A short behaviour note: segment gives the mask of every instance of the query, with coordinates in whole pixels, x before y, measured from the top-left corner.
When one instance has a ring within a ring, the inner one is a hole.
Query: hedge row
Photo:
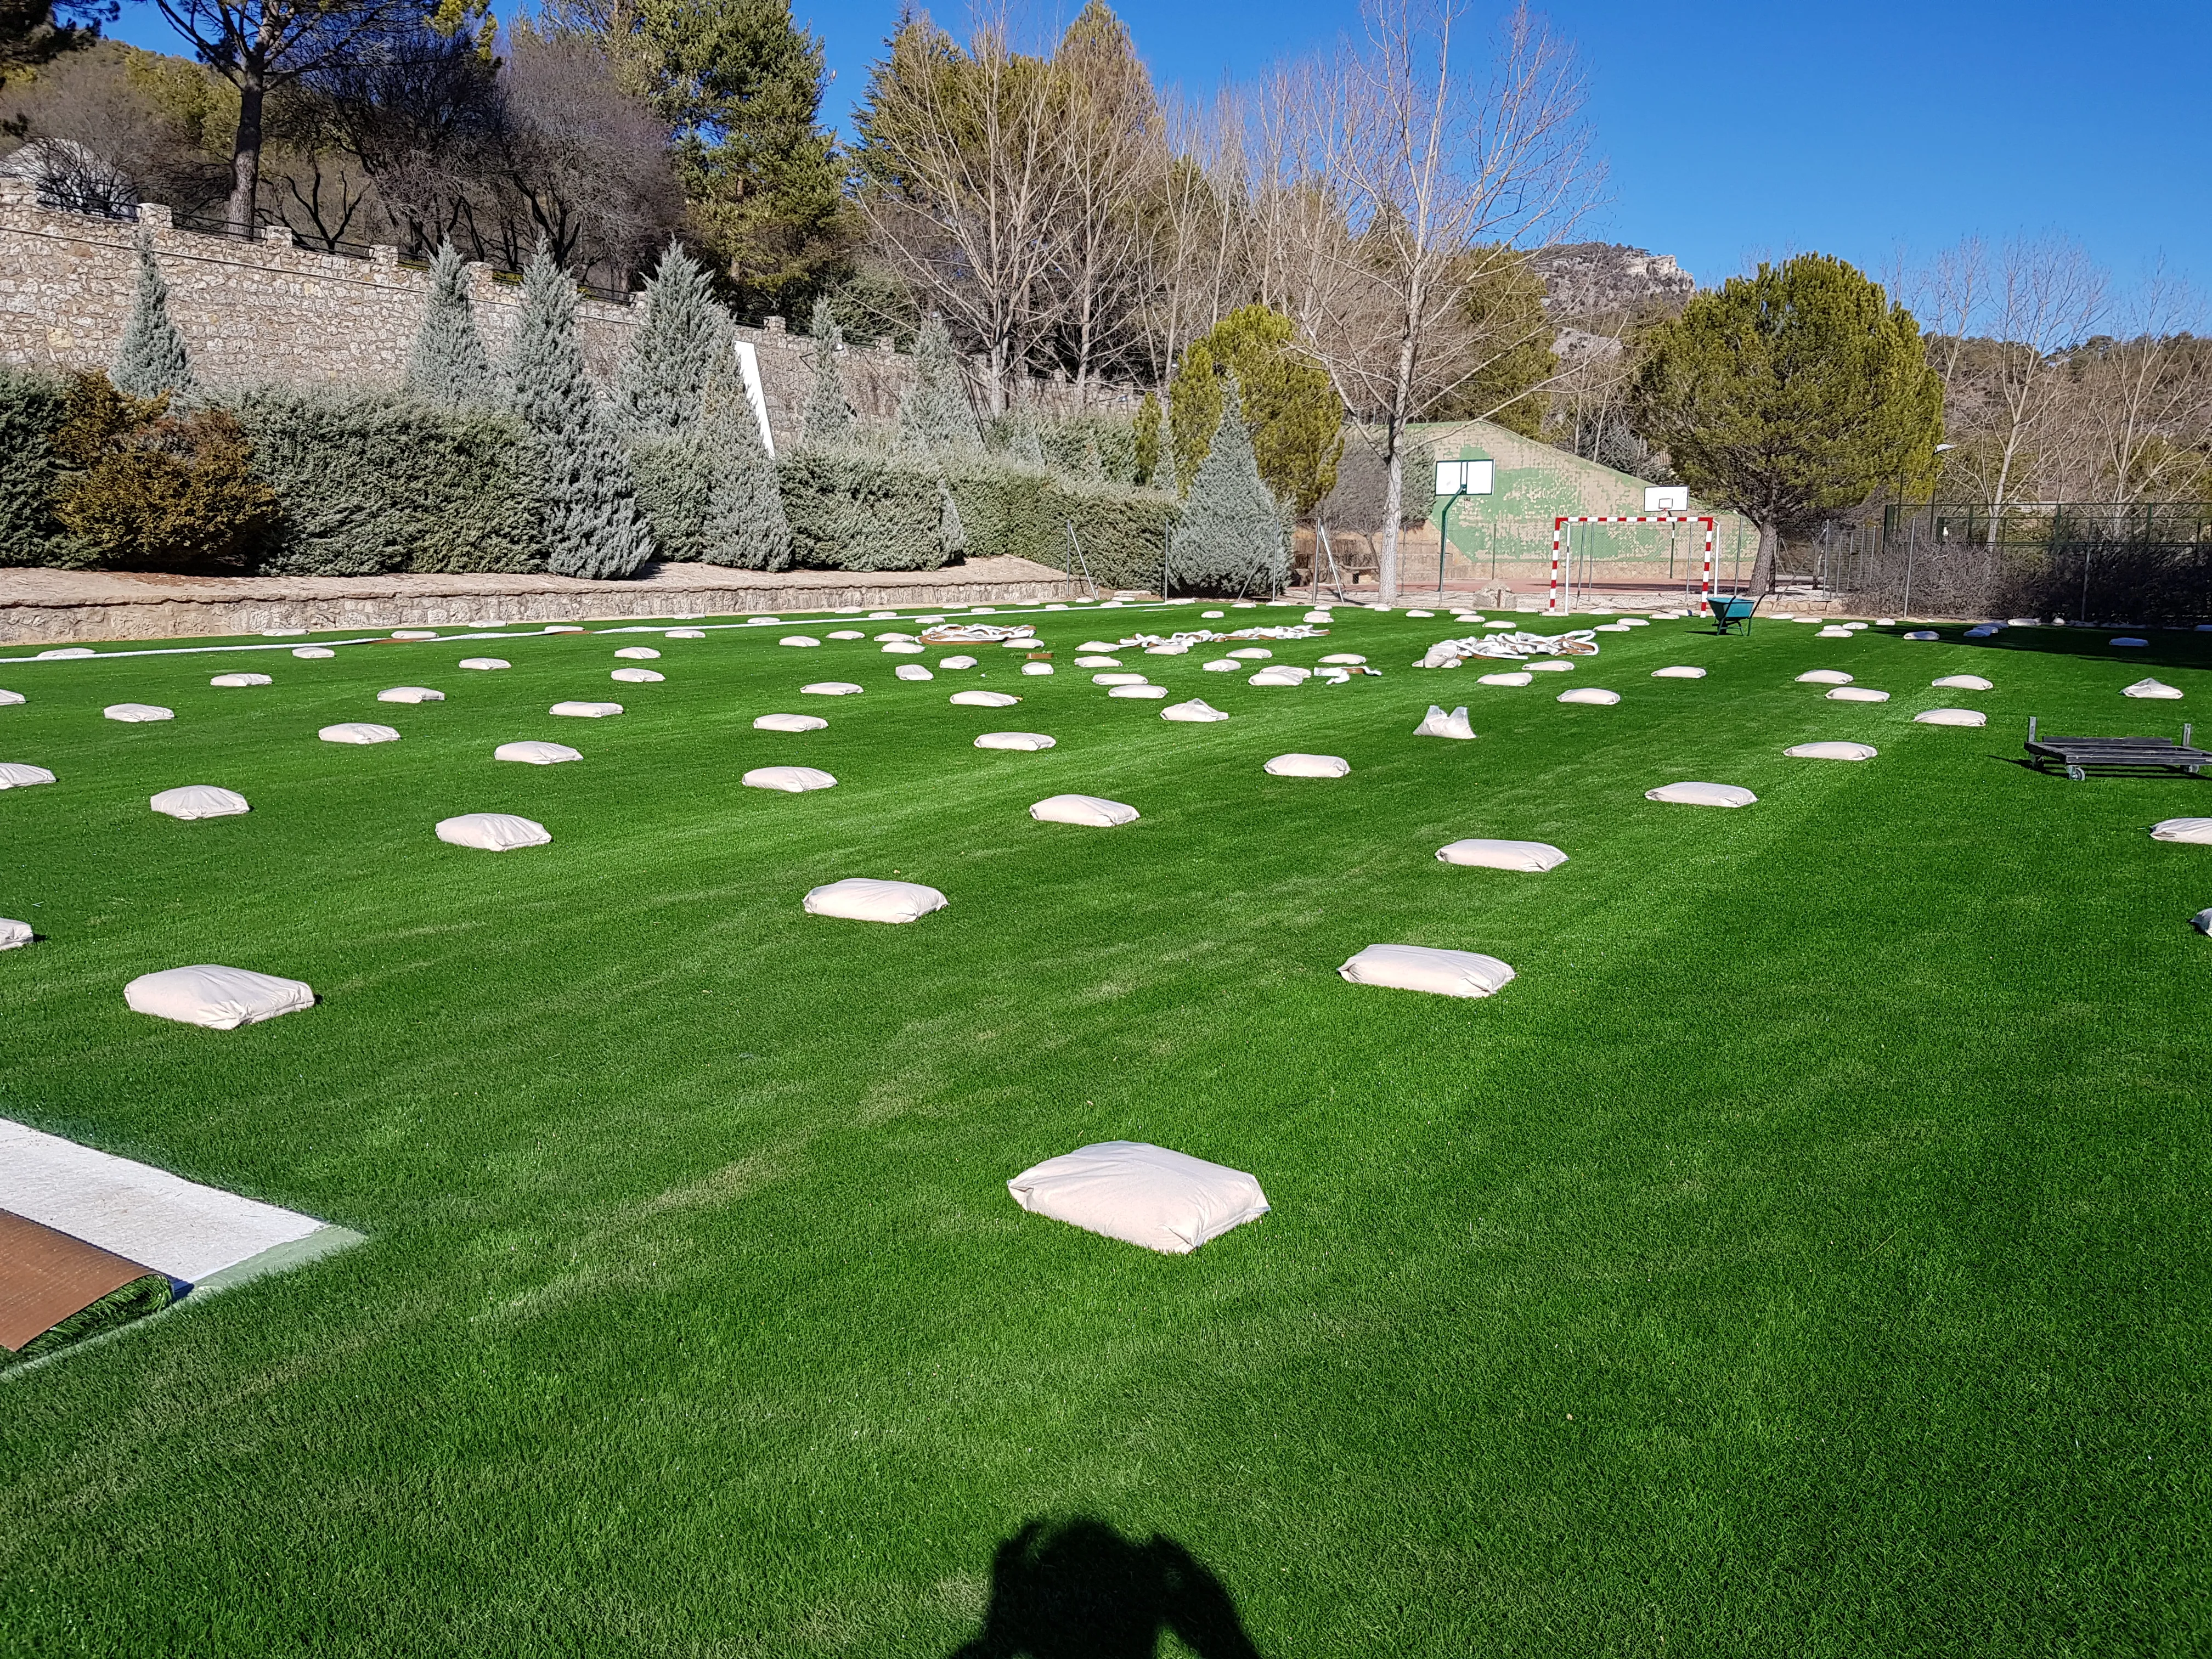
[[[237,395],[228,403],[251,447],[252,477],[275,494],[282,518],[250,565],[262,574],[365,575],[401,572],[536,572],[545,568],[536,447],[519,421],[501,411],[438,409],[396,394],[264,388]],[[1156,585],[1163,544],[1178,511],[1174,496],[1111,478],[1127,464],[1110,442],[1103,477],[1035,466],[981,451],[946,458],[856,447],[788,450],[775,464],[790,533],[789,562],[803,568],[869,571],[936,568],[956,558],[1018,555],[1114,588]],[[0,563],[112,563],[76,544],[52,514],[58,468],[51,442],[70,398],[68,384],[36,374],[0,369]],[[684,445],[632,445],[641,501],[670,544],[663,556],[697,558],[697,494]],[[1100,450],[1095,432],[1085,445],[1090,471]]]

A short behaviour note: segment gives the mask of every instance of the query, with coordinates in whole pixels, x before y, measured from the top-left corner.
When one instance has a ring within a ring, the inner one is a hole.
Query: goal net
[[[1716,519],[1711,515],[1686,514],[1559,516],[1553,523],[1547,609],[1554,612],[1608,604],[1680,603],[1695,607],[1717,591],[1717,580],[1725,586],[1725,574],[1717,569]]]

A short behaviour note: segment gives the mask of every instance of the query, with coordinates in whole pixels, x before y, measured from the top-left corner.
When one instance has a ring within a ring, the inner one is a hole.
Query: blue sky
[[[2076,237],[2125,284],[2155,261],[2212,290],[2212,161],[2204,128],[2212,52],[2212,0],[2127,0],[2087,7],[2030,0],[1959,0],[1948,6],[1855,0],[1822,5],[1739,0],[1563,0],[1545,9],[1555,29],[1576,41],[1591,83],[1590,116],[1609,173],[1606,203],[1588,222],[1587,234],[1671,253],[1705,283],[1766,258],[1812,249],[1847,258],[1878,274],[1898,256],[1926,253],[1972,231],[1993,238],[2056,230]],[[1278,58],[1332,40],[1356,21],[1356,0],[1125,0],[1118,5],[1156,79],[1201,96]],[[842,125],[898,12],[897,0],[793,0],[797,15],[823,37],[836,78],[825,112]],[[118,35],[167,50],[170,38],[152,4],[127,0]],[[1080,2],[1016,12],[1047,39]],[[966,12],[940,6],[939,19],[957,27]]]

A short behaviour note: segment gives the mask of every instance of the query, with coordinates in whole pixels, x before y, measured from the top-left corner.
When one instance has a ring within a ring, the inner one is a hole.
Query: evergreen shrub
[[[1014,555],[1081,576],[1085,569],[1101,587],[1153,588],[1159,583],[1163,544],[1179,513],[1173,495],[1103,480],[1086,480],[1049,469],[1020,466],[1000,456],[976,455],[948,459],[945,474],[961,512],[969,558]],[[1079,561],[1067,538],[1071,523],[1082,550]]]
[[[710,380],[702,395],[701,419],[677,433],[634,437],[628,444],[641,508],[650,524],[656,550],[663,560],[774,571],[791,567],[792,538],[775,467],[761,443],[754,410],[736,374]]]
[[[260,568],[269,574],[362,575],[402,571],[530,573],[548,568],[540,538],[539,463],[536,443],[516,416],[488,407],[444,407],[399,394],[265,387],[244,395],[237,411],[253,445],[255,473],[272,489],[285,514]]]
[[[1222,405],[1216,428],[1191,477],[1170,561],[1170,579],[1176,590],[1249,597],[1268,595],[1288,580],[1289,567],[1279,504],[1260,476],[1237,376],[1232,373],[1221,380]]]
[[[807,445],[778,458],[776,471],[791,538],[793,562],[801,568],[861,571],[938,568],[950,558],[940,469],[923,457],[850,446]]]
[[[53,432],[62,421],[69,394],[66,383],[49,376],[16,369],[0,369],[0,564],[33,566],[46,563],[53,555],[52,544],[55,531],[50,499],[54,483]]]
[[[67,567],[198,574],[240,574],[251,567],[280,521],[276,496],[251,470],[252,452],[239,418],[228,410],[209,407],[173,415],[167,393],[141,398],[118,391],[103,373],[73,376],[63,420],[52,441],[59,468],[51,497],[54,516],[64,533],[52,562]]]

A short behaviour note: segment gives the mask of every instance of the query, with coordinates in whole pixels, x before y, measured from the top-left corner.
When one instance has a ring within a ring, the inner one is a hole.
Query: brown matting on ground
[[[43,1334],[126,1285],[149,1275],[154,1270],[10,1212],[0,1210],[0,1346],[14,1353]]]

